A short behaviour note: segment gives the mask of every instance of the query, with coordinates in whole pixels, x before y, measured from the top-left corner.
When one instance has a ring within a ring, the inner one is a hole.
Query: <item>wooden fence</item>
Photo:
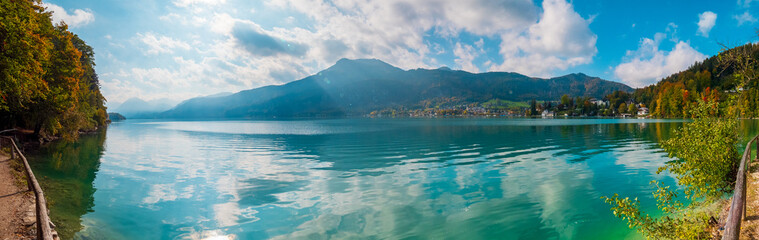
[[[29,190],[33,191],[36,199],[36,215],[37,239],[48,240],[54,240],[53,228],[48,214],[48,210],[45,198],[42,190],[32,171],[30,166],[27,160],[14,141],[12,137],[0,137],[0,147],[4,139],[8,143],[9,143],[11,159],[19,158],[22,160],[25,170]]]
[[[757,136],[750,140],[747,144],[740,162],[735,185],[734,192],[725,227],[724,233],[722,239],[725,240],[735,240],[739,239],[741,222],[746,216],[746,197],[747,181],[746,179],[749,165],[751,161],[751,149],[755,142],[757,150],[757,158],[759,158],[759,141],[755,141],[759,138],[759,134]]]

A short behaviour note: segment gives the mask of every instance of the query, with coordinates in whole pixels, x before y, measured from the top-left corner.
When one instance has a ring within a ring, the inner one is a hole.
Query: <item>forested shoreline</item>
[[[52,24],[51,13],[46,11],[39,0],[12,0],[0,2],[0,129],[19,128],[32,130],[35,137],[62,137],[66,139],[76,139],[80,131],[93,131],[105,125],[108,118],[104,104],[106,100],[101,93],[98,77],[95,71],[94,50],[75,34],[69,31],[65,22]]]
[[[732,48],[725,47],[719,54],[708,58],[701,62],[697,62],[686,70],[672,75],[661,80],[655,84],[635,90],[630,97],[637,102],[644,103],[651,109],[651,115],[662,118],[692,118],[688,111],[697,105],[699,100],[718,103],[718,107],[726,112],[738,111],[736,117],[745,118],[759,118],[759,82],[757,78],[759,66],[759,44],[755,43],[748,44]],[[733,103],[730,98],[735,98]]]

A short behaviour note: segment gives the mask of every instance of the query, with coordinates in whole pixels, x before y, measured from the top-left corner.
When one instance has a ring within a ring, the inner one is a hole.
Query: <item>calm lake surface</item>
[[[154,122],[132,120],[114,123],[103,133],[83,137],[76,143],[56,142],[29,156],[35,173],[41,180],[51,207],[52,216],[64,238],[87,239],[289,239],[363,238],[376,239],[611,239],[640,238],[622,220],[615,218],[600,197],[615,194],[641,197],[643,209],[656,210],[649,183],[653,179],[673,183],[671,176],[654,172],[669,158],[657,144],[683,122],[668,120],[609,119],[339,119],[335,120]]]

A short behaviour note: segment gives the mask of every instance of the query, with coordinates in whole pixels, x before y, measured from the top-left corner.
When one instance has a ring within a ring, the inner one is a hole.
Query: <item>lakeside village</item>
[[[517,102],[495,99],[482,103],[463,103],[454,98],[448,99],[440,104],[433,105],[427,101],[423,106],[407,108],[403,107],[385,109],[371,112],[367,117],[443,117],[472,116],[495,117],[541,117],[545,118],[560,117],[587,117],[592,116],[615,117],[647,117],[651,114],[645,104],[635,102],[630,99],[613,98],[613,94],[601,99],[589,97],[582,97],[572,98],[565,95],[558,101],[542,101],[532,100],[528,102]]]

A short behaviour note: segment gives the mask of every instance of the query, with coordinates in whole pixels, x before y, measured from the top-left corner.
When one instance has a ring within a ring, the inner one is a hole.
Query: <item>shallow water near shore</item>
[[[45,188],[54,220],[64,238],[87,239],[205,239],[215,237],[235,239],[362,238],[545,239],[638,239],[638,235],[621,220],[614,217],[600,197],[615,194],[640,197],[644,210],[656,210],[649,183],[653,179],[674,183],[670,175],[654,173],[669,157],[657,144],[683,121],[647,119],[336,119],[331,120],[263,121],[186,121],[170,122],[129,120],[111,124],[104,133],[84,136],[76,143],[54,143],[29,156],[33,169]]]

